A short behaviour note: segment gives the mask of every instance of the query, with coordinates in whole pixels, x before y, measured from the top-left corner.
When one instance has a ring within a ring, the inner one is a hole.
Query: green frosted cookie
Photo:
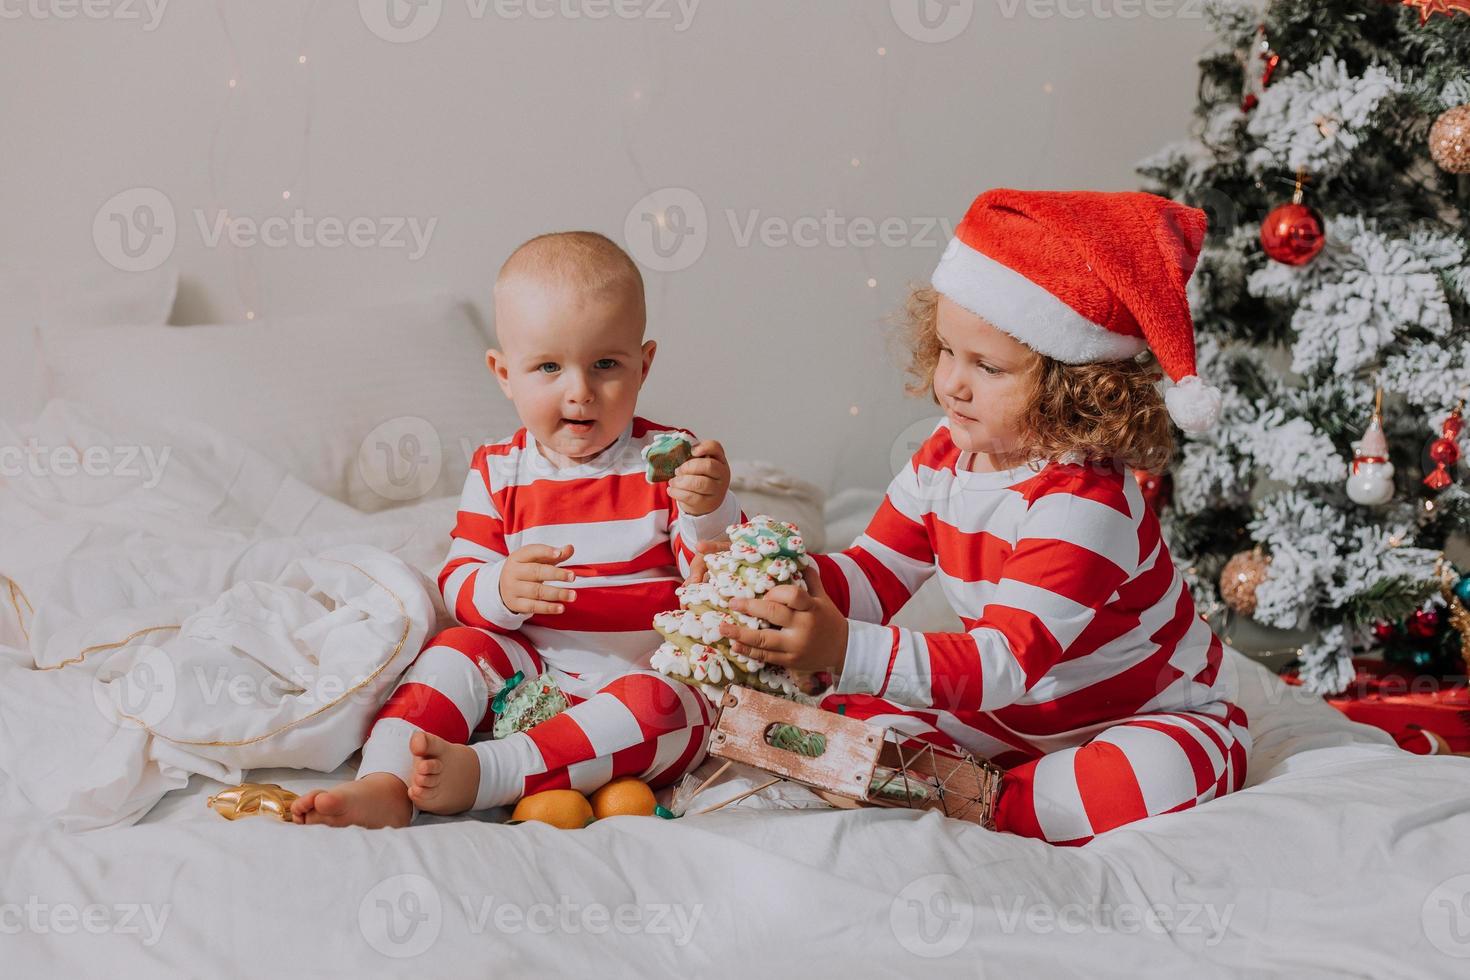
[[[665,482],[672,479],[680,466],[691,458],[694,441],[688,433],[675,430],[661,433],[642,449],[642,458],[646,465],[646,478],[650,483]]]

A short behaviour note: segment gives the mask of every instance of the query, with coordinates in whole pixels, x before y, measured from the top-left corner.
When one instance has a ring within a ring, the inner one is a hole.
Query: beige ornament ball
[[[1461,174],[1470,173],[1470,103],[1451,108],[1440,115],[1431,127],[1429,138],[1429,147],[1431,155],[1437,165],[1448,173]]]
[[[1224,567],[1219,584],[1220,593],[1226,606],[1236,613],[1246,616],[1252,616],[1257,606],[1256,590],[1265,579],[1270,565],[1270,558],[1258,549],[1238,553],[1230,558]]]

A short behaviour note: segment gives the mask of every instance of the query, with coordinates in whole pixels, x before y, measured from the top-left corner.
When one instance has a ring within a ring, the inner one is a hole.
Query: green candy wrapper
[[[569,700],[553,678],[546,675],[527,681],[519,670],[506,683],[492,701],[492,711],[496,714],[491,737],[498,739],[526,730],[558,714],[569,706]]]

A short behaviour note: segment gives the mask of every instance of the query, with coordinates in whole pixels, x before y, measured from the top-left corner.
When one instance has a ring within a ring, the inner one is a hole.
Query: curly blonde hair
[[[1167,468],[1174,451],[1173,430],[1158,383],[1162,375],[1151,354],[1146,353],[1137,358],[1078,365],[1067,364],[1038,353],[1028,370],[1033,380],[1030,399],[1019,416],[1025,436],[1019,450],[1034,458],[1053,459],[1072,452],[1090,459],[1118,458],[1129,468],[1158,473]],[[912,289],[900,320],[910,361],[907,371],[913,380],[905,388],[913,395],[928,395],[937,403],[933,382],[940,349],[936,326],[939,293],[929,285]]]

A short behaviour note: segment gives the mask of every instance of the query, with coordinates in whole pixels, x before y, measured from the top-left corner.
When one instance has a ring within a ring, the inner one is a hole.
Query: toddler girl
[[[977,197],[939,262],[930,286],[915,290],[909,301],[911,371],[946,415],[894,482],[864,535],[839,555],[818,556],[804,591],[789,585],[731,606],[771,622],[776,629],[721,628],[741,652],[765,661],[838,677],[821,706],[898,729],[921,741],[967,750],[1007,769],[995,806],[998,829],[1059,844],[1084,844],[1098,834],[1148,816],[1194,807],[1242,786],[1250,738],[1220,642],[1197,612],[1131,470],[1162,470],[1173,451],[1169,419],[1194,432],[1213,424],[1220,394],[1195,375],[1193,328],[1185,292],[1206,230],[1203,212],[1143,193],[1031,192],[997,189]],[[965,632],[923,633],[886,625],[922,583],[936,575]],[[1148,349],[1175,383],[1161,398]]]

